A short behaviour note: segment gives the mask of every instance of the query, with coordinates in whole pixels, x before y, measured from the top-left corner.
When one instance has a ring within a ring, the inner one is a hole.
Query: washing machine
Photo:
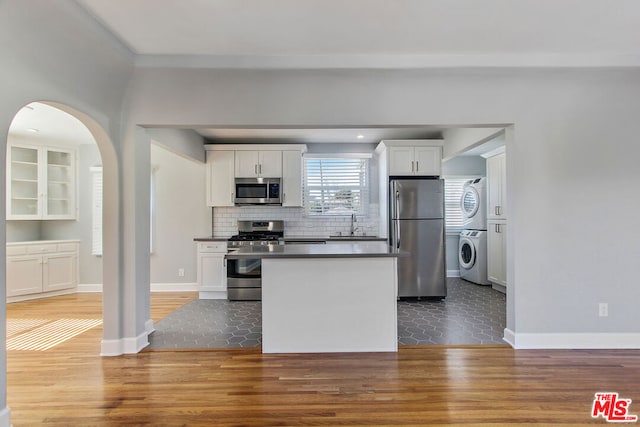
[[[459,253],[460,277],[463,279],[481,285],[490,285],[487,276],[487,231],[481,230],[463,230],[460,235],[458,255]]]
[[[463,216],[463,228],[469,230],[487,230],[486,211],[486,178],[482,177],[467,181],[463,186],[463,190],[460,203],[461,209]]]

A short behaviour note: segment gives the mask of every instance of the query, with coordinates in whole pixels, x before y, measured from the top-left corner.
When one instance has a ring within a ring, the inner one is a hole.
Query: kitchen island
[[[262,259],[262,349],[264,353],[337,352],[362,352],[397,351],[397,285],[396,260],[401,254],[391,251],[385,242],[358,242],[334,244],[329,243],[321,245],[305,244],[241,248],[226,255],[227,259]]]

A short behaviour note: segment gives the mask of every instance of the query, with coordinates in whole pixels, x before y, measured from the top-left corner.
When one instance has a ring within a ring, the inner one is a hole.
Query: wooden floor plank
[[[465,424],[470,425],[567,425],[604,424],[604,419],[592,419],[590,415],[594,394],[599,391],[614,391],[633,401],[629,412],[640,414],[640,350],[514,350],[507,346],[445,346],[401,347],[399,353],[264,355],[255,349],[144,351],[140,354],[106,358],[98,357],[102,329],[97,327],[47,351],[8,351],[8,403],[12,411],[12,425],[80,426],[149,425],[182,426],[272,426],[279,425],[410,426]],[[80,294],[45,301],[7,305],[9,318],[95,318],[102,311],[99,294]],[[175,294],[152,294],[152,317],[157,320],[195,297],[194,293]]]

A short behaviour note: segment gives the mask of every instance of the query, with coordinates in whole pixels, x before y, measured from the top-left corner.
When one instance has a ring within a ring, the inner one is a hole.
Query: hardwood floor
[[[622,398],[633,399],[629,413],[640,414],[640,350],[593,350],[515,351],[507,346],[441,346],[401,347],[399,353],[263,355],[257,350],[159,350],[118,357],[102,358],[98,356],[101,327],[96,327],[46,351],[8,351],[8,399],[14,426],[208,425],[262,426],[269,425],[427,425],[466,424],[470,425],[559,424],[571,425],[604,424],[604,420],[590,418],[594,393],[601,391],[618,392]],[[43,301],[8,305],[8,318],[94,318],[100,314],[99,296],[93,293]],[[189,294],[153,294],[152,301],[154,321],[196,296]]]

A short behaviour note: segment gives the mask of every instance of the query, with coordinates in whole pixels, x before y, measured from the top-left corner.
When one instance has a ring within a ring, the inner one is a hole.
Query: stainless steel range
[[[245,259],[227,260],[227,290],[228,300],[261,300],[261,259]],[[250,246],[262,246],[277,245],[284,234],[284,221],[238,221],[238,228],[239,234],[232,236],[227,243],[229,250]]]

